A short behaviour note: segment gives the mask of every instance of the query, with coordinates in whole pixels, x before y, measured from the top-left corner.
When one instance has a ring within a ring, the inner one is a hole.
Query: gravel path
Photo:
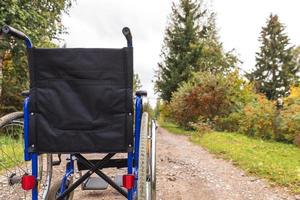
[[[287,199],[292,200],[297,198],[288,194],[283,188],[273,188],[264,180],[259,179],[255,177],[246,176],[243,171],[237,168],[227,161],[217,158],[202,148],[189,142],[187,137],[170,134],[166,130],[159,128],[158,135],[158,164],[158,199],[167,200],[242,200],[272,200]]]
[[[291,200],[300,200],[300,198],[290,195],[284,188],[272,187],[265,181],[256,177],[248,176],[241,170],[232,165],[230,162],[219,159],[202,148],[189,142],[187,137],[168,133],[165,129],[159,128],[157,135],[157,200],[278,200],[282,199]],[[126,199],[110,188],[104,191],[83,191],[79,188],[75,191],[74,200],[122,200]],[[63,164],[53,170],[57,181],[64,171]],[[125,172],[117,171],[113,169],[107,169],[106,172],[113,176],[117,174],[124,174]],[[8,199],[0,195],[0,200]],[[0,194],[5,194],[5,192],[0,189]]]
[[[267,182],[256,177],[247,176],[243,171],[233,166],[230,162],[219,159],[202,148],[189,142],[188,137],[171,134],[159,127],[157,135],[157,200],[253,200],[277,200],[281,199],[292,200],[299,199],[290,195],[284,189],[270,186]],[[75,194],[75,200],[94,200],[98,199],[109,200],[125,200],[111,188],[105,191],[82,191],[78,188]],[[110,174],[117,174],[115,172]]]

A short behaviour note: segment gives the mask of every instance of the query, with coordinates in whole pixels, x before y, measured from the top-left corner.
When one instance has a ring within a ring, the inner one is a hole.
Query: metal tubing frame
[[[29,140],[28,142],[29,136],[29,97],[25,98],[23,111],[24,113],[24,128],[23,126],[24,132],[24,160],[26,161],[30,161],[31,159],[32,165],[32,174],[35,178],[35,182],[37,183],[38,173],[38,154],[36,153],[29,153]],[[32,190],[32,200],[38,200],[38,187],[37,189],[38,184],[36,184],[36,185]]]
[[[135,178],[134,182],[134,186],[133,189],[128,190],[128,200],[132,200],[136,194],[137,192],[138,171],[139,152],[140,132],[141,121],[142,111],[142,97],[140,96],[136,96],[135,105],[135,122],[134,141],[134,147],[133,152],[129,152],[128,155],[128,174],[133,174]]]
[[[134,174],[135,178],[134,188],[133,189],[129,189],[127,193],[120,188],[108,177],[98,169],[97,169],[92,173],[95,173],[106,181],[119,192],[129,200],[133,200],[133,196],[136,194],[137,190],[138,169],[139,149],[140,128],[142,112],[142,97],[140,96],[136,96],[135,111],[136,111],[135,120],[135,126],[134,143],[135,141],[134,149],[127,153],[127,173],[130,174]],[[59,199],[65,196],[66,196],[65,192],[70,193],[69,188],[66,192],[64,187],[67,180],[67,177],[71,175],[71,173],[67,172],[73,170],[72,174],[74,172],[74,165],[73,163],[73,168],[68,170],[68,165],[66,171],[66,172],[62,181],[62,184],[60,192],[61,194],[59,198]],[[133,48],[132,41],[132,37],[129,29],[128,29],[130,37],[127,37],[127,35],[123,33],[126,38],[127,42],[127,47],[132,48]],[[89,162],[85,162],[86,165],[91,167],[96,166]],[[84,163],[83,157],[81,159]],[[76,157],[79,155],[81,156],[79,153]],[[123,30],[124,32],[124,27]]]
[[[70,156],[69,160],[70,159],[67,163],[66,167],[66,171],[64,177],[63,177],[61,186],[60,190],[60,194],[61,194],[65,191],[65,187],[69,177],[74,173],[74,160],[72,159],[72,155],[70,155]]]
[[[99,170],[100,166],[96,169],[91,171],[91,172],[95,173],[106,181],[112,186],[119,192],[129,200],[133,200],[133,199],[137,192],[138,170],[139,152],[140,134],[141,120],[143,109],[142,97],[140,96],[136,96],[135,105],[135,121],[134,142],[134,148],[133,152],[129,152],[128,155],[127,162],[128,166],[127,168],[128,174],[134,174],[135,178],[134,188],[129,190],[128,191],[127,195],[123,192],[122,192],[118,186],[103,173]],[[72,191],[69,187],[67,191],[62,185],[61,190],[61,196],[57,199],[61,199],[65,196]],[[80,162],[84,161],[83,162],[90,167],[94,167],[96,166],[90,163],[91,162],[86,162],[86,160],[79,154],[75,155],[73,155],[80,159]],[[90,175],[84,178],[79,182],[82,182],[92,174],[90,172]],[[67,170],[66,169],[66,173],[64,177],[63,182],[66,181],[65,177],[67,177]],[[81,183],[74,185],[76,187]]]
[[[128,198],[128,193],[123,189],[119,186],[112,180],[100,170],[99,171],[99,166],[95,171],[96,174],[104,180],[115,189],[121,194],[125,197]],[[86,165],[92,168],[96,165],[91,164],[91,162],[90,162],[80,154],[79,154],[75,156],[81,161],[79,162],[81,162]]]
[[[127,173],[129,174],[133,174],[133,157],[134,155],[132,151],[128,153],[127,164],[128,168],[127,169]],[[133,198],[133,189],[129,189],[128,192],[128,197],[127,195],[128,200],[132,200]]]
[[[31,153],[30,155],[28,151],[29,145],[28,137],[29,135],[29,97],[27,97],[26,99],[25,97],[23,110],[24,116],[24,128],[23,126],[24,132],[24,160],[26,161],[30,161],[31,159]]]
[[[155,120],[152,120],[151,123],[151,193],[151,200],[156,200],[156,132],[157,126]]]
[[[143,109],[142,110],[143,105],[142,100],[142,96],[137,95],[136,97],[135,106],[135,123],[134,142],[134,167],[133,172],[135,177],[134,186],[132,193],[132,198],[137,195],[137,189],[138,175],[139,153],[140,135],[141,121]],[[128,199],[131,200],[133,199]]]
[[[113,157],[116,154],[114,153],[109,153],[101,160],[95,165],[94,165],[89,162],[91,165],[91,169],[82,176],[80,178],[61,194],[60,195],[57,199],[58,200],[63,200],[65,196],[66,196],[75,189],[84,181],[94,173]],[[75,157],[81,161],[84,161],[83,156],[79,154],[74,154]]]
[[[136,96],[135,111],[136,111],[135,120],[135,124],[134,141],[135,143],[134,150],[128,153],[127,164],[128,162],[128,174],[135,174],[135,183],[133,189],[128,190],[128,197],[127,195],[128,200],[132,200],[134,195],[136,195],[137,190],[138,172],[139,149],[140,135],[140,130],[142,111],[142,96]],[[37,180],[38,174],[38,153],[29,153],[29,143],[28,139],[29,133],[29,97],[27,97],[24,102],[24,157],[25,161],[32,160],[32,174]],[[70,156],[70,160],[69,165],[66,169],[66,173],[63,179],[62,183],[66,183],[67,179],[74,171],[74,161],[72,160],[72,156]],[[32,200],[38,200],[38,190],[37,185],[32,191]],[[24,40],[27,48],[33,48],[33,44],[27,35]],[[105,174],[103,174],[100,170],[96,169],[95,171],[100,177],[105,178]],[[132,48],[132,41],[127,41],[127,46]],[[64,189],[65,184],[62,184],[61,191],[68,192]],[[135,163],[133,168],[133,162]]]
[[[24,101],[23,113],[24,113],[24,158],[25,161],[30,161],[31,159],[32,165],[32,174],[35,178],[36,183],[38,182],[37,177],[38,179],[38,154],[36,153],[29,153],[29,114],[30,116],[29,109],[29,102],[30,100],[28,96]],[[32,200],[38,200],[38,184],[36,184],[36,185],[32,190]],[[29,37],[27,35],[24,40],[27,48],[29,49],[34,47]]]
[[[134,174],[133,167],[133,165],[136,166],[133,162],[135,162],[134,159],[136,159],[135,152],[135,151],[133,148],[129,153],[128,151],[127,160],[127,166],[128,164],[127,173],[130,174]],[[127,198],[128,200],[132,200],[133,199],[133,195],[136,190],[135,185],[133,189],[129,189],[128,192]],[[127,47],[132,48],[133,48],[132,39],[131,32],[130,34],[130,39],[129,39],[125,36],[127,40]],[[134,140],[136,140],[136,130],[135,128]],[[136,104],[135,107],[137,107]],[[124,35],[124,32],[123,33]],[[137,113],[137,110],[136,111]]]

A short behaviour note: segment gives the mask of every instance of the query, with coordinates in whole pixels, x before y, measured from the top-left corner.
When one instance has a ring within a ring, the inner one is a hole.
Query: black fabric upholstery
[[[45,153],[72,153],[79,152],[83,153],[110,152],[125,152],[129,151],[132,145],[133,131],[133,107],[132,102],[133,62],[133,53],[132,48],[114,49],[46,49],[35,48],[28,49],[29,55],[30,77],[30,107],[29,142],[32,152]]]

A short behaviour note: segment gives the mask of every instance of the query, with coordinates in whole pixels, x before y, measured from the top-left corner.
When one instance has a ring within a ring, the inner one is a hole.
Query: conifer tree
[[[164,44],[161,55],[162,61],[158,65],[159,68],[156,75],[156,91],[160,93],[160,96],[163,100],[170,101],[173,92],[176,91],[180,84],[190,78],[193,72],[202,72],[221,73],[225,74],[234,66],[238,59],[230,52],[224,52],[222,45],[219,41],[215,21],[215,13],[211,12],[207,9],[203,9],[200,2],[196,0],[181,0],[178,5],[173,4],[170,22],[166,30]]]
[[[251,79],[255,81],[257,86],[258,91],[265,94],[269,100],[275,100],[281,97],[288,95],[289,90],[292,83],[297,80],[297,75],[298,68],[293,58],[293,46],[292,48],[289,42],[289,39],[285,32],[285,27],[281,24],[277,15],[271,14],[268,19],[266,26],[262,28],[259,40],[261,43],[260,51],[256,55],[256,61],[255,70],[250,74]]]
[[[295,81],[295,85],[298,85],[299,87],[300,81],[300,46],[297,47],[293,49],[293,60],[296,65],[298,71],[297,74],[297,78],[299,78]]]
[[[205,16],[206,10],[200,9],[200,3],[196,0],[180,0],[179,5],[173,4],[172,7],[172,12],[169,24],[166,29],[163,49],[161,55],[162,61],[158,65],[159,68],[157,72],[156,89],[160,94],[162,99],[169,101],[171,98],[172,92],[176,91],[180,83],[187,80],[190,76],[197,62],[199,52],[197,47],[200,35],[204,29],[200,28],[200,19]]]
[[[200,40],[198,47],[198,53],[199,51],[197,62],[195,69],[196,71],[205,72],[209,72],[214,74],[217,73],[221,73],[225,75],[233,69],[238,61],[237,57],[233,54],[233,50],[228,52],[224,51],[222,43],[220,42],[216,26],[216,13],[211,13],[207,19],[207,24],[203,28]]]

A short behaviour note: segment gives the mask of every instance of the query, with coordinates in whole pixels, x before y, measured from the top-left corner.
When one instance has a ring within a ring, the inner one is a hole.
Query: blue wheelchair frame
[[[135,119],[134,142],[134,147],[127,155],[127,173],[134,176],[134,187],[128,190],[127,195],[127,200],[133,200],[134,196],[136,196],[137,192],[138,171],[139,157],[140,130],[142,114],[143,110],[142,95],[136,95],[135,102]],[[24,158],[26,162],[31,160],[32,164],[32,174],[37,182],[38,172],[38,153],[29,153],[29,144],[28,140],[29,132],[29,115],[32,113],[29,113],[29,103],[30,99],[31,98],[27,97],[24,102],[24,108],[23,106],[24,116]],[[67,161],[66,171],[64,177],[62,178],[62,182],[60,190],[60,194],[64,193],[66,189],[65,186],[68,179],[74,172],[74,161],[71,153],[68,163]],[[25,40],[26,46],[29,49],[33,47],[32,43],[28,37],[24,34],[20,32],[16,34],[22,34],[20,38]],[[32,191],[32,200],[38,200],[38,189],[36,185]],[[132,47],[131,37],[129,41],[127,38],[127,46]]]

